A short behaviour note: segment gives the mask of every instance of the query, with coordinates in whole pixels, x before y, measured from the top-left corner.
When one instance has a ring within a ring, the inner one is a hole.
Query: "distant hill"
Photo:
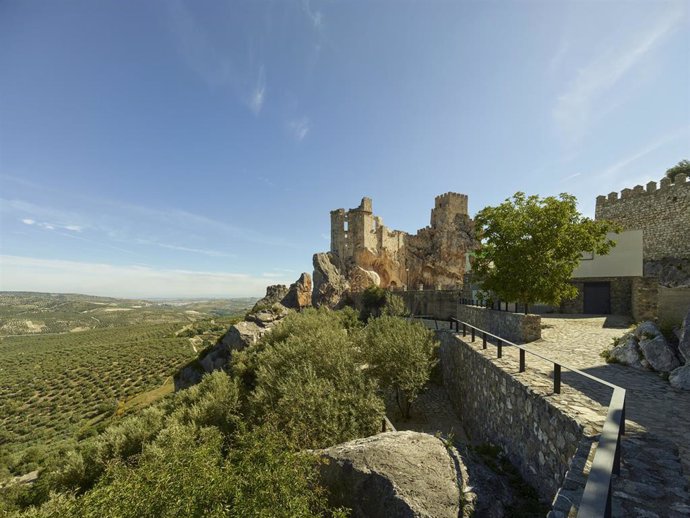
[[[132,299],[123,299],[76,294],[63,294],[24,292],[0,292],[0,336],[44,334],[85,331],[91,329],[109,328],[127,325],[193,321],[206,318],[235,315],[252,306],[256,298],[216,299],[162,299],[154,300]]]

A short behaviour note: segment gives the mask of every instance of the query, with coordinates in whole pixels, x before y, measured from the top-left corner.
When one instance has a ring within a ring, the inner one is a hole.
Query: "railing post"
[[[525,350],[523,349],[519,349],[519,372],[525,372]]]
[[[556,363],[554,363],[554,393],[559,394],[561,393],[561,365]]]
[[[498,358],[502,358],[502,342],[503,341],[499,340],[497,342],[497,356]]]
[[[382,428],[381,430],[384,434],[387,430],[386,420],[384,417],[382,420]]]
[[[471,331],[471,337],[473,343],[475,340],[475,328],[472,328]]]
[[[518,304],[519,303],[515,302],[515,311],[513,312],[518,313]]]
[[[487,343],[486,334],[487,333],[483,332],[483,345],[482,343],[483,349],[487,349]]]
[[[621,418],[620,431],[621,435],[625,435],[626,431],[626,426],[625,419],[626,411],[625,406],[626,408],[625,400],[624,400],[622,408],[622,414]]]
[[[462,325],[463,335],[464,338],[466,335],[466,325],[464,322]]]

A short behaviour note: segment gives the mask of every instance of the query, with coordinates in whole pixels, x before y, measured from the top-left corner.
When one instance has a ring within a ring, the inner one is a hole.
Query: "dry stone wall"
[[[482,307],[458,304],[456,314],[458,319],[493,334],[519,344],[535,341],[541,338],[541,315],[515,313],[493,310]]]
[[[585,397],[578,394],[553,396],[551,381],[534,372],[518,373],[516,363],[508,359],[494,359],[495,349],[491,348],[484,351],[448,331],[437,332],[441,345],[439,353],[444,383],[455,410],[472,440],[499,445],[525,480],[536,489],[542,498],[552,501],[563,485],[574,458],[583,456],[582,449],[587,450],[595,431],[591,423],[582,424],[567,411],[568,406],[575,408],[588,406],[577,398]]]

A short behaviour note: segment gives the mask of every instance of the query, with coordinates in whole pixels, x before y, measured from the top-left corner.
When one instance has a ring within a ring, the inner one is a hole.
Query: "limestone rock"
[[[222,338],[221,343],[231,351],[244,349],[244,348],[257,342],[266,331],[268,328],[259,326],[256,322],[244,321],[231,326],[230,328]]]
[[[371,285],[380,286],[381,282],[379,275],[374,270],[366,270],[359,266],[355,266],[349,274],[349,278],[350,290],[353,292],[361,292],[370,287]]]
[[[252,311],[253,312],[261,308],[269,307],[273,305],[282,301],[288,293],[288,288],[284,285],[271,285],[266,288],[266,294],[261,300],[257,301]]]
[[[353,517],[381,518],[400,517],[457,518],[460,511],[460,493],[458,485],[460,478],[453,459],[440,439],[428,434],[409,431],[397,432],[388,432],[338,445],[318,452],[326,461],[320,467],[321,483],[331,491],[335,505],[344,505],[351,508]]]
[[[690,307],[683,321],[681,330],[681,334],[679,338],[678,349],[680,354],[686,365],[690,365]]]
[[[634,335],[638,340],[654,338],[661,335],[660,331],[655,323],[651,321],[645,321],[640,324],[637,327],[634,331]]]
[[[250,322],[253,322],[262,327],[269,327],[274,323],[283,318],[290,312],[286,307],[279,303],[275,303],[268,309],[258,311],[258,312],[247,315],[246,320]]]
[[[632,335],[628,335],[628,337],[623,339],[620,345],[613,348],[610,352],[611,358],[620,363],[638,368],[644,368],[641,362],[642,354],[638,346],[638,342]]]
[[[312,305],[312,277],[306,272],[301,274],[300,278],[295,283],[291,284],[290,288],[281,302],[285,307],[298,310]]]
[[[669,381],[672,387],[683,390],[690,390],[690,365],[685,365],[675,369],[670,373],[669,377]]]
[[[639,343],[639,347],[645,358],[653,369],[658,372],[670,372],[681,365],[671,347],[661,334],[652,339],[642,339]]]
[[[317,307],[323,306],[331,308],[336,308],[342,305],[344,295],[349,291],[349,285],[337,266],[338,262],[337,258],[331,253],[318,253],[313,255],[313,264],[314,268],[312,304]]]

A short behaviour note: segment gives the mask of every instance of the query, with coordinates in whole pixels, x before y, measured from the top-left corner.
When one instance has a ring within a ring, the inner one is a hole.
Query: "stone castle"
[[[347,210],[341,208],[331,211],[331,245],[329,254],[315,254],[314,259],[315,304],[320,301],[319,286],[329,282],[328,292],[332,295],[333,284],[341,287],[337,290],[358,292],[372,284],[393,289],[408,287],[416,289],[456,289],[461,287],[466,269],[467,253],[476,248],[473,222],[468,214],[468,195],[450,192],[436,197],[434,207],[431,211],[430,224],[413,235],[406,232],[387,228],[380,217],[373,214],[372,199],[364,197],[358,207]]]

